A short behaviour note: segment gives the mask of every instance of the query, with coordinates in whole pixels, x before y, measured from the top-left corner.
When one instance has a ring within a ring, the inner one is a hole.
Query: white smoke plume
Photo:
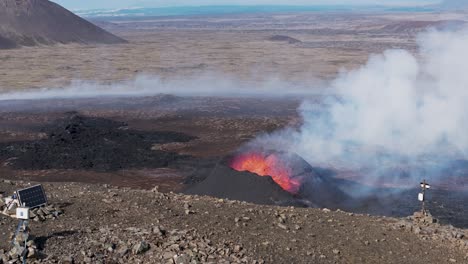
[[[250,144],[256,146],[268,146],[298,153],[313,165],[346,169],[355,169],[367,172],[375,180],[383,168],[396,167],[409,167],[425,164],[433,157],[442,162],[441,156],[448,159],[465,159],[468,151],[468,28],[459,31],[444,32],[432,30],[418,36],[419,53],[414,55],[404,50],[389,50],[379,55],[373,55],[365,65],[355,70],[341,72],[330,88],[337,95],[329,98],[321,105],[305,101],[299,110],[303,118],[303,125],[296,129],[291,128],[272,134],[260,137]]]
[[[188,96],[227,96],[232,97],[255,96],[275,96],[313,94],[320,93],[320,87],[315,87],[312,89],[305,83],[292,83],[284,81],[274,77],[266,77],[259,80],[252,78],[244,80],[226,74],[214,72],[206,72],[202,74],[173,78],[163,78],[157,75],[151,74],[141,74],[130,80],[118,82],[104,83],[93,81],[86,81],[78,80],[72,81],[68,86],[57,88],[38,88],[27,90],[15,91],[0,93],[0,101],[13,100],[28,100],[49,99],[60,98],[58,99],[77,98],[110,97],[136,97],[156,95],[161,93]],[[320,85],[321,81],[317,79],[312,79],[316,86]],[[283,88],[288,86],[288,90]]]

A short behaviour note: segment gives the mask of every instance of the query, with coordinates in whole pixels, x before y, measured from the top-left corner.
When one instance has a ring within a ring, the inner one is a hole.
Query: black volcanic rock
[[[8,159],[11,167],[16,169],[35,170],[60,169],[73,169],[99,171],[114,171],[122,169],[139,168],[156,168],[167,167],[181,160],[186,160],[191,157],[175,153],[152,149],[153,145],[175,142],[187,142],[195,138],[182,133],[167,131],[141,131],[129,129],[125,123],[106,119],[73,115],[68,118],[57,122],[46,128],[47,137],[43,139],[32,141],[4,143],[0,144],[0,159]]]
[[[59,5],[47,0],[0,0],[0,49],[11,48],[22,46],[33,46],[39,44],[72,43],[93,44],[110,44],[125,43],[126,41],[106,31],[83,19],[69,11]]]
[[[314,167],[297,154],[291,153],[281,153],[279,154],[282,159],[287,161],[288,165],[293,171],[293,177],[303,179],[302,185],[298,195],[310,202],[310,205],[316,207],[341,208],[352,199],[346,193],[341,190],[340,182],[334,178],[334,174],[333,171]]]
[[[232,169],[225,165],[220,164],[216,166],[204,180],[190,187],[185,193],[189,194],[204,195],[215,197],[249,202],[259,204],[267,204],[271,205],[275,204],[294,205],[300,205],[300,202],[291,194],[285,191],[273,181],[271,177],[261,177],[255,174],[247,172],[239,172]]]
[[[15,48],[17,46],[15,42],[7,38],[3,37],[0,34],[0,49],[8,49]]]
[[[299,43],[303,42],[299,40],[288,36],[282,35],[275,35],[268,38],[268,40],[278,42],[288,42],[286,43],[293,44]]]

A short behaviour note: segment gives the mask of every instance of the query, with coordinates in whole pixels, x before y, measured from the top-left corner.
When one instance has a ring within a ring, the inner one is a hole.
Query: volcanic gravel
[[[120,188],[114,188],[110,186],[67,183],[43,184],[50,203],[60,205],[64,212],[55,219],[47,219],[43,222],[31,222],[31,233],[38,248],[39,263],[330,263],[410,263],[414,264],[439,263],[467,263],[466,231],[436,226],[420,226],[392,218],[374,217],[324,209],[265,206],[207,197]],[[0,215],[0,237],[8,239],[0,239],[0,256],[10,248],[8,236],[16,229],[17,221]],[[30,184],[0,180],[0,194],[7,195]],[[429,228],[437,235],[430,236]],[[28,263],[35,262],[31,258]]]
[[[130,168],[154,168],[167,167],[179,160],[189,159],[190,157],[175,153],[152,149],[153,145],[176,142],[188,142],[196,137],[172,131],[151,132],[131,130],[124,123],[101,118],[84,117],[77,115],[72,115],[44,129],[47,137],[42,140],[7,143],[0,144],[0,157],[15,169],[39,170],[48,169],[79,169],[101,171],[112,171]]]

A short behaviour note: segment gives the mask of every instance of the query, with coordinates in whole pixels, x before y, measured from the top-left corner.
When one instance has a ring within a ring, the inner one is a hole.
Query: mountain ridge
[[[93,44],[110,44],[125,43],[127,41],[110,33],[87,21],[55,3],[45,0],[0,0],[0,49],[16,48],[23,46],[47,45],[60,43],[65,44],[70,43]]]

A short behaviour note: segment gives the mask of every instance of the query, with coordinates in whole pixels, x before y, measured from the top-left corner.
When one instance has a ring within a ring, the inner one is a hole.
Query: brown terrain
[[[31,231],[43,258],[39,263],[228,263],[424,263],[467,263],[466,247],[460,246],[467,241],[454,237],[467,236],[466,231],[421,224],[411,224],[411,221],[377,217],[335,211],[286,207],[264,206],[220,199],[147,191],[117,188],[107,186],[64,183],[60,184],[45,184],[51,203],[64,212],[56,218],[31,222]],[[5,239],[0,241],[0,248],[8,248],[8,236],[15,229],[16,221],[1,216],[0,221],[0,234]],[[0,188],[7,194],[27,184],[11,182],[0,182]]]
[[[187,78],[204,74],[226,75],[243,80],[263,81],[280,80],[307,84],[311,86],[319,80],[334,78],[337,72],[343,68],[355,68],[366,62],[369,54],[381,52],[389,48],[403,48],[415,51],[415,32],[425,30],[420,25],[430,26],[445,21],[466,21],[467,15],[462,13],[432,14],[423,13],[413,14],[327,14],[313,13],[309,14],[252,15],[217,17],[172,17],[132,20],[112,20],[104,22],[100,20],[91,20],[97,24],[130,42],[126,44],[105,46],[99,45],[60,45],[35,47],[0,51],[0,90],[11,90],[50,87],[62,87],[69,84],[73,80],[84,80],[97,81],[105,83],[132,79],[141,74],[157,76],[165,80],[179,80],[181,75]],[[292,45],[287,42],[269,40],[276,35],[286,36],[302,41]]]
[[[130,95],[117,97],[84,96],[61,99],[21,100],[21,94],[0,102],[0,179],[0,195],[11,195],[14,190],[39,182],[44,184],[51,206],[35,213],[39,215],[31,224],[31,260],[40,263],[468,263],[468,243],[466,230],[438,224],[426,219],[393,218],[411,215],[419,206],[413,197],[418,190],[412,190],[386,205],[398,208],[395,213],[357,209],[353,212],[344,212],[330,205],[329,209],[277,206],[265,196],[290,197],[270,180],[251,174],[240,174],[227,167],[224,161],[245,143],[261,134],[302,123],[296,110],[305,97],[320,106],[323,98],[310,92],[318,91],[343,68],[355,68],[364,63],[370,55],[392,48],[416,49],[416,34],[428,27],[459,27],[468,21],[466,13],[377,14],[340,13],[270,14],[183,17],[92,19],[93,23],[130,42],[118,45],[107,45],[57,44],[0,51],[0,90],[4,92],[66,87],[78,95],[85,81],[106,85],[111,89],[114,83],[129,85]],[[433,191],[439,204],[431,203],[429,208],[444,223],[466,228],[466,182],[458,179],[445,184],[444,192]],[[213,85],[223,91],[223,78],[228,77],[251,85],[253,90],[267,86],[260,96],[233,96],[199,96],[191,80],[202,75],[210,75]],[[145,83],[152,91],[146,94],[130,93],[138,81],[131,81],[141,75],[157,77],[160,81],[182,85],[185,91],[192,91],[190,96],[160,94],[157,83]],[[215,188],[230,188],[229,183],[215,182],[217,173],[246,180],[231,186],[232,195],[216,193],[217,198],[189,194],[192,186],[211,186]],[[0,255],[7,264],[10,236],[17,224],[15,220],[0,215]],[[305,86],[306,96],[279,96],[265,84],[285,82]],[[359,181],[359,175],[342,173],[327,186],[332,191],[343,180]],[[235,200],[247,200],[246,190],[258,193],[251,204]],[[369,208],[380,204],[369,200]],[[395,217],[371,216],[376,213]]]

